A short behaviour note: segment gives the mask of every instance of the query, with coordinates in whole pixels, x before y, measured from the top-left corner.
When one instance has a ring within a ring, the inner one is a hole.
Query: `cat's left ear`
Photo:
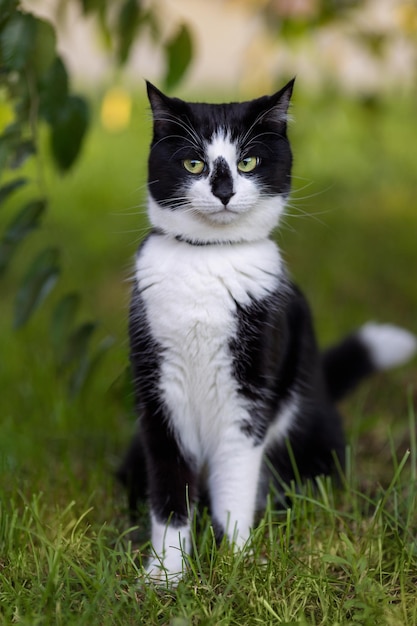
[[[286,123],[288,120],[288,112],[295,79],[294,77],[279,91],[269,97],[269,107],[262,117],[262,121],[269,121],[277,123]]]

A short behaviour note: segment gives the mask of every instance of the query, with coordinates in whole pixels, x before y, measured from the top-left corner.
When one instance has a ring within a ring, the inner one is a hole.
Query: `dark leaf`
[[[8,197],[10,195],[19,188],[28,182],[28,179],[21,177],[23,178],[18,178],[6,184],[0,188],[0,207],[5,201]]]
[[[0,171],[6,167],[13,169],[17,169],[31,156],[36,153],[36,147],[32,139],[22,140],[21,136],[22,126],[19,124],[14,124],[9,126],[0,138]],[[7,131],[13,127],[13,130]]]
[[[91,13],[100,13],[105,11],[107,3],[107,0],[81,0],[81,5],[83,9],[83,12],[87,15]]]
[[[14,122],[14,123],[8,125],[0,137],[0,172],[7,166],[9,165],[10,155],[14,151],[21,141],[21,137],[22,129],[20,124]]]
[[[59,264],[59,251],[55,248],[49,248],[42,251],[35,259],[30,266],[17,293],[15,301],[15,306],[14,327],[19,328],[23,326],[44,301],[55,285],[58,279],[60,271]]]
[[[88,345],[97,325],[95,322],[86,322],[74,330],[67,339],[66,346],[63,346],[63,352],[62,365],[65,367],[73,366],[78,367],[80,362],[88,356]]]
[[[52,64],[40,82],[40,114],[50,125],[58,120],[62,109],[64,107],[68,97],[68,74],[64,64],[60,57],[56,57]]]
[[[32,231],[39,226],[40,218],[46,207],[46,202],[43,200],[36,200],[28,203],[10,223],[6,230],[0,243],[0,274],[4,271],[11,259],[19,243]]]
[[[0,34],[0,56],[1,64],[9,70],[21,71],[32,58],[36,33],[36,19],[30,14],[15,12]]]
[[[147,10],[149,11],[144,12],[142,18],[143,23],[149,27],[149,31],[154,43],[158,45],[161,37],[161,33],[160,26],[157,19],[156,20],[155,12],[151,10]]]
[[[128,414],[134,414],[134,389],[132,368],[129,364],[117,377],[111,384],[108,390],[110,397],[114,398],[121,407],[122,405]]]
[[[9,19],[14,11],[16,11],[18,4],[17,0],[0,0],[0,27]]]
[[[56,37],[54,27],[48,22],[37,18],[35,44],[32,53],[33,66],[36,74],[39,78],[46,72],[53,62],[56,57]]]
[[[39,225],[40,218],[46,207],[46,200],[36,200],[30,202],[26,205],[23,208],[13,220],[10,224],[5,233],[4,238],[11,241],[19,241]]]
[[[80,296],[76,293],[69,293],[59,300],[52,314],[51,321],[50,331],[52,342],[59,356],[58,361],[61,366],[63,363],[64,355],[66,343],[72,331],[75,319],[80,303]]]
[[[7,142],[4,139],[0,138],[0,174],[6,166],[8,158],[8,154],[9,154]]]
[[[26,140],[21,142],[15,147],[14,152],[11,156],[10,165],[9,163],[11,169],[17,169],[21,167],[27,159],[36,153],[36,146],[32,140]]]
[[[141,15],[137,0],[125,0],[120,10],[118,21],[118,45],[117,58],[119,63],[123,64],[127,61],[131,47],[138,29]]]
[[[0,277],[7,267],[9,263],[16,248],[16,244],[14,242],[1,240],[0,243]]]
[[[88,126],[88,106],[85,100],[77,96],[68,96],[60,112],[59,116],[53,123],[51,130],[51,143],[53,156],[56,163],[62,171],[68,170],[77,158]]]
[[[165,79],[165,87],[169,89],[176,85],[184,75],[192,60],[193,54],[193,45],[190,32],[186,25],[182,25],[177,33],[166,45],[165,49],[167,57],[167,71]]]
[[[94,14],[94,16],[97,20],[100,30],[101,42],[110,48],[112,36],[109,29],[107,15],[107,8],[110,4],[112,0],[80,0],[79,4],[80,4],[85,15],[89,15]],[[120,5],[120,0],[118,0],[118,4]],[[116,4],[114,0],[112,4]]]
[[[113,344],[114,342],[113,337],[107,336],[100,343],[92,356],[88,355],[87,350],[84,355],[84,356],[80,361],[77,368],[75,368],[69,381],[69,394],[74,397],[84,389],[105,355]]]

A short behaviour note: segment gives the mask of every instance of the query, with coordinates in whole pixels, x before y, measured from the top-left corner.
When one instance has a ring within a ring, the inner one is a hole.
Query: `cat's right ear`
[[[146,80],[147,92],[148,98],[151,106],[154,123],[155,125],[162,126],[166,123],[171,121],[173,116],[171,101],[169,97],[164,94],[151,83]]]

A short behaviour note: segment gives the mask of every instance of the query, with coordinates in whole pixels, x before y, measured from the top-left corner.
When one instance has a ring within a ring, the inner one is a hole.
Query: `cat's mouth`
[[[203,211],[199,210],[198,214],[205,222],[209,222],[211,224],[224,224],[226,225],[231,223],[238,219],[242,212],[228,207],[224,207],[224,208],[216,210],[207,211]]]

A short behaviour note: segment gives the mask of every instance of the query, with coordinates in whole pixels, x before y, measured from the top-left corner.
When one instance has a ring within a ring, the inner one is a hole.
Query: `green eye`
[[[239,162],[237,166],[239,171],[244,173],[248,173],[252,171],[259,165],[260,161],[259,157],[256,157],[250,156],[243,159]]]
[[[203,172],[205,165],[204,161],[199,160],[195,159],[187,159],[183,161],[183,165],[184,167],[189,173],[194,174],[200,174]]]

